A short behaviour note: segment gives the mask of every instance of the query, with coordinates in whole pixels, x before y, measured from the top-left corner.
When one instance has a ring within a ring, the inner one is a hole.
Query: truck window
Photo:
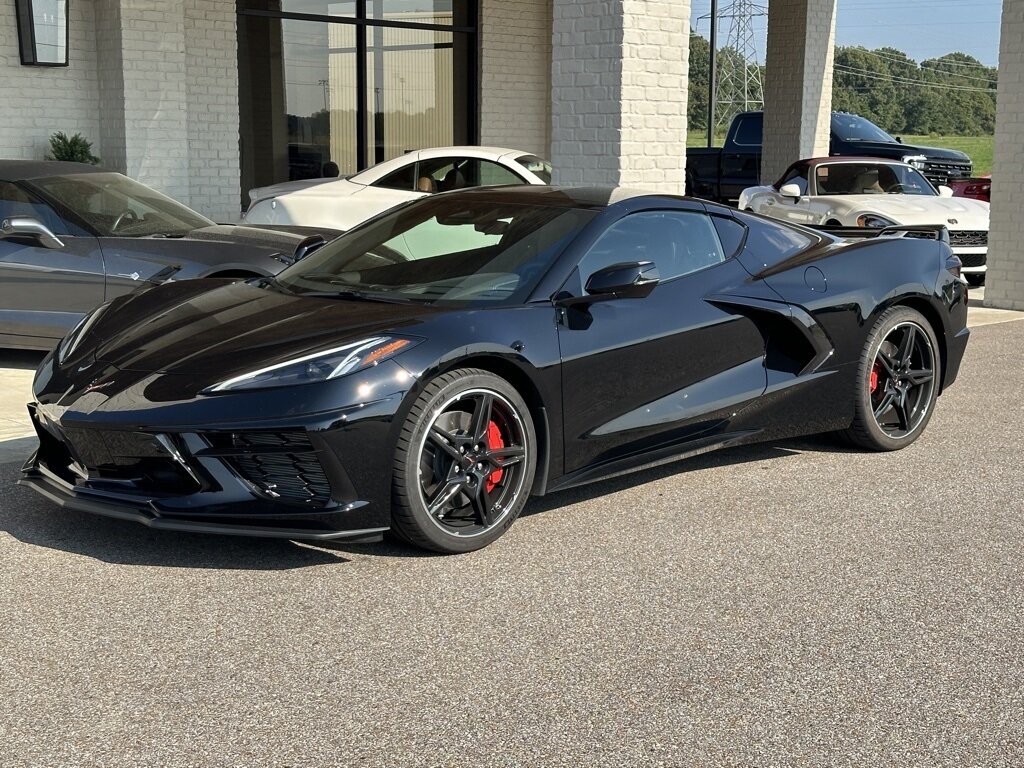
[[[763,117],[759,114],[753,114],[749,115],[742,115],[737,117],[734,127],[732,143],[739,146],[753,146],[760,147],[762,143],[763,127]]]

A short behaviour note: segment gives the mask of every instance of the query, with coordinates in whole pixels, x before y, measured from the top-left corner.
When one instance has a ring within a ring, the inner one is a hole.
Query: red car
[[[965,197],[990,202],[991,180],[991,174],[986,176],[957,180],[950,180],[947,184],[954,190],[954,196]]]

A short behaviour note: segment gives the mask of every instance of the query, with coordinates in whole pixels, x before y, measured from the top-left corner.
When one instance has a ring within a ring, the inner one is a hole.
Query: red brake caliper
[[[880,375],[880,365],[876,362],[871,371],[869,384],[871,393],[873,394],[878,390]]]
[[[499,428],[494,421],[490,421],[487,434],[488,446],[489,450],[497,450],[506,447]],[[491,492],[501,480],[503,473],[503,469],[497,469],[489,475],[486,482],[486,491]]]

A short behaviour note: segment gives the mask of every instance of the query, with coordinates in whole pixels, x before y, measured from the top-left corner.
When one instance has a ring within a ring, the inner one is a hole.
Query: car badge
[[[98,391],[106,387],[112,382],[108,381],[110,380],[101,382],[98,378],[92,382],[83,390],[83,394],[87,394],[93,392]]]
[[[957,225],[959,220],[952,218],[951,219],[947,219],[947,223],[951,225]]]

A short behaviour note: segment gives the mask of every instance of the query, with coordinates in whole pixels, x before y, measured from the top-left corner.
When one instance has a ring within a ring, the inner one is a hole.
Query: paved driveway
[[[822,438],[734,450],[539,500],[496,546],[462,557],[431,557],[393,545],[332,547],[166,533],[56,509],[15,484],[17,464],[0,465],[0,766],[694,765],[1007,766],[1024,764],[1024,468],[1020,459],[1024,438],[1024,322],[977,328],[958,385],[941,398],[928,433],[910,450],[887,455],[850,452]]]

